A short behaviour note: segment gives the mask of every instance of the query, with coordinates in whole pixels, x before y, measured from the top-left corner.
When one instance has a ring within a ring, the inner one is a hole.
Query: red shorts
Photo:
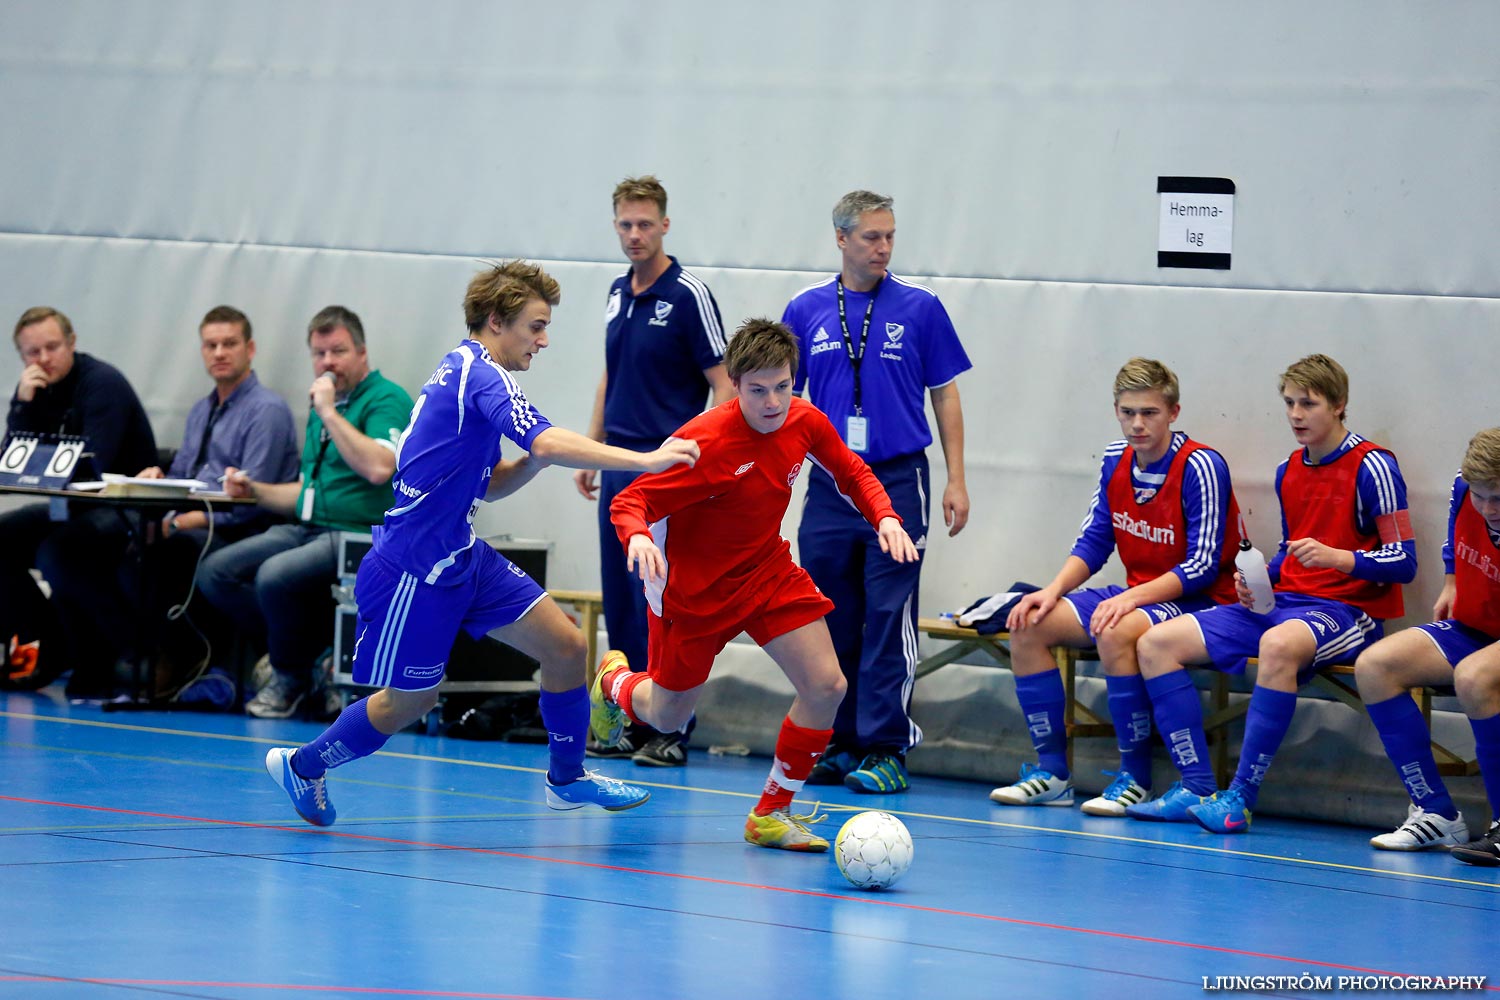
[[[834,608],[833,602],[823,595],[803,569],[793,563],[789,575],[782,579],[745,613],[717,628],[712,622],[690,619],[666,620],[648,611],[648,674],[656,685],[673,692],[684,692],[700,686],[707,680],[717,654],[741,632],[747,633],[760,646],[824,617]]]

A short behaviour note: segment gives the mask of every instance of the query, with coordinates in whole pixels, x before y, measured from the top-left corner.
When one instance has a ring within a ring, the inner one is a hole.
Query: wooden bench
[[[1010,669],[1009,633],[981,634],[970,628],[957,625],[952,619],[921,617],[918,622],[919,631],[932,638],[949,641],[954,644],[918,662],[914,677],[920,678],[975,652],[983,652],[997,666]],[[1078,700],[1076,693],[1077,663],[1081,660],[1097,660],[1097,653],[1091,649],[1076,649],[1058,646],[1051,649],[1067,694],[1064,711],[1065,729],[1069,737],[1067,748],[1068,764],[1072,767],[1072,737],[1113,737],[1115,733],[1111,720],[1101,718]]]
[[[922,677],[975,652],[985,653],[993,665],[1010,669],[1009,632],[982,635],[947,618],[920,617],[917,625],[921,634],[953,644],[918,662],[914,677]],[[1213,670],[1209,684],[1210,704],[1204,718],[1204,730],[1211,744],[1213,769],[1222,787],[1232,774],[1227,735],[1229,726],[1248,712],[1248,697],[1231,705],[1231,675]],[[1064,725],[1069,736],[1068,763],[1072,767],[1072,737],[1112,737],[1115,731],[1110,721],[1099,717],[1078,701],[1076,686],[1078,661],[1099,659],[1096,649],[1052,648],[1067,696]],[[1312,675],[1308,685],[1364,714],[1365,708],[1353,680],[1353,665],[1334,665]],[[1477,761],[1463,758],[1433,738],[1431,745],[1441,775],[1468,776],[1479,774]],[[1431,733],[1432,688],[1421,688],[1412,692]],[[1256,659],[1249,659],[1247,671],[1256,666]]]

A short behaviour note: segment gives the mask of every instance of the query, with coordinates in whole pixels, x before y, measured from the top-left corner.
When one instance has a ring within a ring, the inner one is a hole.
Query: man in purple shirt
[[[194,404],[188,415],[183,440],[167,472],[154,465],[137,473],[145,478],[197,479],[216,487],[228,467],[243,468],[257,481],[281,483],[296,480],[300,466],[294,418],[286,401],[260,383],[251,366],[256,350],[250,319],[238,309],[223,304],[210,310],[199,324],[200,349],[207,374],[214,382],[213,390]],[[181,601],[189,600],[192,621],[221,660],[232,642],[233,626],[206,600],[189,598],[193,575],[201,554],[259,533],[277,519],[256,505],[212,514],[200,509],[171,512],[162,519],[159,542],[150,549],[155,589],[152,613],[165,631],[159,641],[169,652],[189,636],[172,631],[167,609]],[[182,694],[185,699],[229,707],[236,687],[226,673],[215,671]],[[196,643],[190,643],[191,652],[180,658],[195,662],[203,653]]]
[[[214,390],[194,404],[188,415],[183,440],[167,472],[154,465],[139,472],[141,478],[197,479],[211,485],[220,483],[227,467],[241,468],[258,481],[281,483],[297,479],[299,464],[294,418],[287,402],[271,390],[261,385],[251,366],[256,351],[250,320],[242,311],[223,304],[207,312],[199,326],[200,348],[208,375],[214,380]],[[256,505],[214,514],[213,547],[254,534],[270,524],[267,513]],[[163,536],[191,533],[200,547],[207,534],[208,514],[200,509],[173,513],[163,519]]]

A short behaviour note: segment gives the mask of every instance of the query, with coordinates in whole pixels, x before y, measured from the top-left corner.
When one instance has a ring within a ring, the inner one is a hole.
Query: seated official
[[[217,487],[229,467],[239,468],[256,480],[275,483],[294,481],[299,473],[294,416],[285,400],[260,383],[252,367],[256,349],[251,322],[242,311],[223,304],[209,311],[199,325],[199,344],[206,372],[215,384],[213,390],[194,404],[188,415],[182,443],[167,471],[153,465],[137,473],[142,478],[196,479]],[[280,519],[258,506],[246,506],[212,513],[212,532],[209,515],[204,509],[173,511],[162,518],[159,540],[151,549],[156,598],[153,610],[159,626],[167,626],[166,610],[187,597],[199,557],[206,546],[212,551],[261,532]],[[232,626],[209,602],[200,598],[190,603],[190,619],[221,658],[232,642]],[[220,681],[219,689],[232,698],[234,684]]]
[[[265,510],[294,519],[208,554],[196,577],[202,594],[249,635],[263,638],[274,673],[246,707],[257,717],[282,718],[294,713],[312,686],[314,667],[332,641],[333,605],[330,588],[337,579],[337,530],[367,531],[382,520],[391,502],[397,443],[408,421],[413,401],[406,391],[370,368],[360,317],[343,306],[329,306],[312,318],[307,331],[315,377],[309,389],[311,405],[298,479],[284,483],[263,482],[236,466],[226,470],[225,490],[232,496],[254,496]]]
[[[103,699],[114,695],[115,662],[130,654],[126,637],[134,634],[129,604],[118,599],[123,582],[98,567],[121,567],[133,526],[130,513],[116,507],[73,505],[66,521],[52,521],[48,503],[29,505],[0,516],[0,640],[11,650],[34,641],[48,672],[74,671],[66,692],[75,699]],[[74,435],[86,439],[89,458],[81,462],[75,478],[85,478],[106,472],[131,474],[156,461],[156,443],[144,409],[125,376],[114,367],[76,349],[76,336],[68,316],[50,307],[35,307],[21,314],[12,338],[24,367],[10,403],[6,432]],[[51,589],[51,599],[44,597],[29,572],[39,568]]]

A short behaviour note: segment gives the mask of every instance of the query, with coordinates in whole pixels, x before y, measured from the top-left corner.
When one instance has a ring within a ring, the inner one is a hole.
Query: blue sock
[[[586,687],[581,686],[566,692],[540,691],[539,707],[549,738],[550,765],[548,775],[554,785],[568,784],[584,774],[585,738],[589,722],[590,704]]]
[[[292,770],[305,779],[321,778],[327,770],[373,754],[387,742],[389,737],[376,729],[369,721],[367,710],[367,699],[360,699],[344,709],[335,721],[319,736],[297,750],[292,759]]]
[[[1042,768],[1058,778],[1068,779],[1070,775],[1066,759],[1065,704],[1066,696],[1059,671],[1049,669],[1040,674],[1015,677],[1017,698],[1026,721]]]
[[[1217,784],[1208,760],[1207,745],[1199,694],[1186,670],[1178,670],[1158,677],[1145,679],[1145,685],[1151,700],[1157,729],[1163,736],[1174,764],[1180,773],[1183,786],[1195,795],[1206,796],[1217,792]]]
[[[1248,709],[1240,760],[1231,786],[1242,789],[1247,809],[1256,805],[1261,784],[1288,729],[1295,710],[1297,697],[1295,693],[1278,691],[1257,685],[1252,693]]]
[[[1476,738],[1476,759],[1481,771],[1486,793],[1494,814],[1500,818],[1500,714],[1484,719],[1471,719],[1470,723]]]
[[[1150,740],[1152,731],[1151,704],[1144,679],[1139,674],[1124,676],[1106,676],[1109,710],[1114,725],[1121,759],[1121,768],[1144,788],[1151,789],[1151,747]]]
[[[1378,733],[1386,753],[1404,784],[1413,804],[1451,820],[1457,818],[1457,809],[1438,772],[1431,746],[1429,733],[1421,712],[1414,700],[1405,693],[1384,701],[1367,705],[1367,711]]]

